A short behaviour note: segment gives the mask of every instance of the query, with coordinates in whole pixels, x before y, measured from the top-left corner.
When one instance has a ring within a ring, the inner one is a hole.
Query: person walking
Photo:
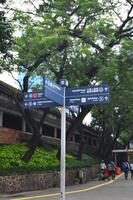
[[[133,181],[133,161],[132,163],[131,161],[130,166],[131,178]]]
[[[129,165],[128,161],[124,161],[126,162],[123,162],[122,168],[124,172],[125,176],[125,180],[129,179],[128,178]]]
[[[100,164],[100,173],[101,171],[100,175],[99,180],[104,180],[109,179],[109,175],[108,168],[105,162],[104,161],[103,159]]]
[[[116,166],[114,162],[112,161],[108,163],[108,164],[109,177],[112,177],[112,179],[115,179],[115,174]]]
[[[116,167],[116,173],[118,176],[121,172],[121,169],[118,164]]]
[[[104,173],[105,168],[106,170],[106,165],[103,159],[100,164],[100,169],[103,176]]]

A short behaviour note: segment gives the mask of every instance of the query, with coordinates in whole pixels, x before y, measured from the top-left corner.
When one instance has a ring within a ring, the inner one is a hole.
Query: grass
[[[86,154],[83,154],[82,159],[83,160],[77,160],[76,157],[71,156],[73,155],[66,155],[66,167],[70,169],[73,168],[77,168],[88,167],[94,164],[98,163],[99,162],[95,159]]]

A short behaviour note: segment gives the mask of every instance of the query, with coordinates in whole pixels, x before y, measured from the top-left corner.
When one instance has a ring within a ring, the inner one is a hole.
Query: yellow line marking
[[[96,185],[89,188],[82,189],[80,190],[76,190],[64,193],[67,194],[71,194],[84,192],[92,190],[98,188],[108,185],[112,183],[116,180],[123,175],[123,173],[119,175],[115,178],[115,179],[108,182]],[[32,196],[19,198],[13,198],[9,200],[27,200],[39,198],[44,198],[49,197],[58,196],[61,194],[59,193],[53,193],[55,194],[40,195],[36,196]]]

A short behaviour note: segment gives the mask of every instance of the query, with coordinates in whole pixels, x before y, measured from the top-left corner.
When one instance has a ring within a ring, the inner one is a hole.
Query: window
[[[22,118],[19,116],[4,112],[3,115],[3,127],[10,128],[18,130],[22,130]]]
[[[97,146],[97,140],[95,138],[93,141],[93,145],[96,146]]]
[[[90,138],[88,138],[88,144],[91,145],[92,145],[92,139]]]
[[[43,128],[42,131],[43,135],[49,136],[50,137],[54,137],[54,127],[53,127],[49,125],[45,124],[44,126],[43,124]]]
[[[75,141],[76,143],[80,143],[80,135],[76,134],[75,135]]]
[[[57,138],[61,138],[61,129],[57,128]]]

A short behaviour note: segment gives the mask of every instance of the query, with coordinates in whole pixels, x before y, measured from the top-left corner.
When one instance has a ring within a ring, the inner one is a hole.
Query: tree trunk
[[[75,132],[82,123],[82,122],[84,118],[90,111],[92,107],[93,106],[87,106],[82,108],[82,112],[80,112],[76,118],[76,119],[73,120],[69,128],[68,127],[67,136],[67,141],[70,141],[71,137],[75,134]]]
[[[37,142],[33,144],[32,142],[32,146],[31,144],[28,150],[24,155],[22,158],[22,159],[24,162],[28,162],[30,160],[34,153],[38,145],[39,144]]]
[[[84,145],[84,136],[83,138],[84,135],[83,130],[83,126],[81,126],[79,127],[80,137],[80,142],[79,149],[77,157],[78,160],[81,160],[82,158],[83,149]]]
[[[41,139],[40,141],[41,135],[40,130],[45,119],[49,111],[49,107],[47,110],[47,108],[43,111],[43,115],[42,115],[38,124],[37,123],[34,118],[34,113],[28,109],[25,110],[21,105],[21,104],[17,98],[16,96],[13,96],[16,102],[18,109],[27,123],[29,127],[32,134],[31,140],[29,142],[29,148],[28,150],[23,157],[22,156],[23,161],[28,162],[31,158],[35,151],[37,147],[40,143]]]

